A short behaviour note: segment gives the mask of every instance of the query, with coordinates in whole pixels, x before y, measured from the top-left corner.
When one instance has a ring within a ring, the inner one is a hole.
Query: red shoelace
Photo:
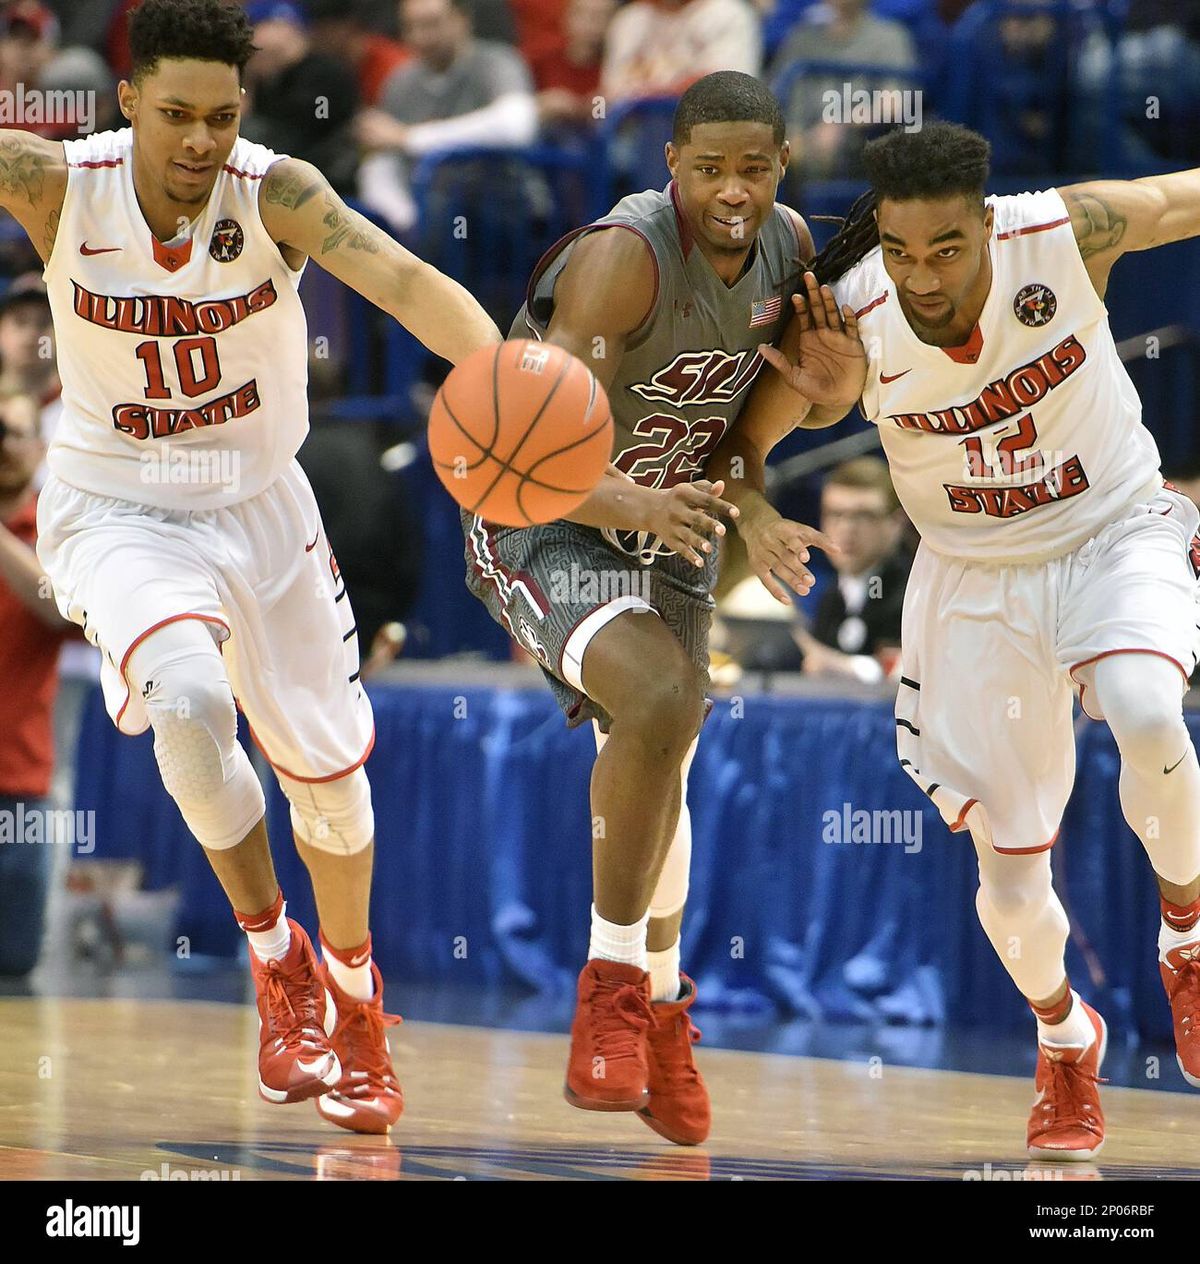
[[[597,1020],[593,1032],[594,1043],[598,1055],[608,1060],[634,1056],[637,1039],[654,1022],[652,1010],[640,987],[626,983],[596,979],[589,1000],[597,1006],[596,1014]]]
[[[1043,1099],[1040,1105],[1042,1129],[1047,1131],[1062,1125],[1080,1126],[1097,1135],[1102,1131],[1097,1107],[1090,1098],[1094,1098],[1096,1085],[1106,1081],[1087,1070],[1078,1062],[1062,1062],[1047,1058],[1045,1062],[1046,1076],[1043,1086]]]
[[[381,1089],[399,1089],[392,1067],[385,1029],[399,1024],[404,1020],[398,1015],[385,1014],[381,1007],[368,1002],[357,1002],[349,1009],[340,1012],[331,1043],[340,1048],[344,1041],[343,1076],[337,1090],[341,1096],[369,1095]]]
[[[314,990],[314,977],[309,961],[302,959],[295,965],[286,969],[277,959],[266,963],[264,989],[267,1000],[268,1026],[273,1035],[287,1047],[296,1047],[307,1037],[324,1041],[324,1034],[317,1016],[317,1005]]]

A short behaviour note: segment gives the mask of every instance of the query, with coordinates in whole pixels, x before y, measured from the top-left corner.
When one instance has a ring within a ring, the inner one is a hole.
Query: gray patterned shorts
[[[654,610],[675,634],[697,668],[703,690],[708,686],[708,637],[714,603],[710,593],[717,575],[717,547],[702,572],[675,553],[659,556],[649,565],[619,551],[604,538],[599,529],[561,520],[528,528],[501,527],[463,512],[462,521],[466,540],[467,586],[515,641],[535,656],[572,728],[594,717],[607,732],[610,718],[601,706],[584,693],[580,676],[583,653],[593,636],[615,615],[629,609]]]

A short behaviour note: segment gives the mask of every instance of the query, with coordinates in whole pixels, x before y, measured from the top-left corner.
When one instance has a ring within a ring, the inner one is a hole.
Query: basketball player
[[[588,961],[580,976],[565,1092],[570,1103],[589,1110],[636,1110],[650,1127],[679,1145],[700,1143],[710,1130],[709,1098],[692,1059],[694,983],[679,971],[679,931],[687,891],[691,841],[685,782],[706,707],[707,641],[722,515],[721,484],[705,480],[706,460],[737,417],[761,362],[755,348],[778,335],[813,243],[801,218],[774,200],[789,155],[779,105],[757,79],[725,71],[702,78],[681,96],[666,152],[670,184],[623,199],[607,216],[560,239],[539,262],[511,334],[557,343],[590,365],[608,392],[615,422],[614,472],[570,519],[530,528],[500,528],[464,513],[469,586],[517,641],[536,655],[571,726],[593,719],[599,749],[591,780],[594,896]],[[592,578],[590,590],[564,582],[580,575]]]
[[[110,716],[124,734],[152,729],[162,782],[204,850],[246,933],[260,1016],[259,1092],[272,1103],[315,1097],[322,1117],[354,1131],[385,1132],[403,1109],[386,1039],[380,974],[372,960],[367,910],[375,831],[364,763],[374,741],[371,707],[360,685],[353,616],[308,483],[294,457],[307,432],[307,329],[297,289],[307,255],[411,329],[432,350],[455,362],[500,333],[462,287],[428,268],[342,204],[316,169],[238,138],[242,72],[254,48],[243,10],[216,0],[147,0],[129,18],[133,73],[118,89],[128,128],[59,144],[14,131],[0,138],[0,202],[20,222],[43,257],[59,352],[64,410],[48,457],[51,475],[39,502],[39,554],[62,610],[103,653],[103,688]],[[325,956],[320,966],[304,929],[287,917],[268,848],[262,790],[235,733],[237,701],[288,797],[296,843],[312,877]]]
[[[815,263],[791,338],[804,338],[829,365],[840,355],[846,384],[862,383],[862,412],[877,425],[902,504],[923,537],[903,605],[903,669],[896,709],[900,762],[954,831],[969,830],[978,854],[980,882],[976,905],[985,932],[1036,1016],[1039,1050],[1027,1145],[1032,1157],[1087,1160],[1098,1154],[1105,1134],[1097,1083],[1106,1043],[1105,1021],[1070,987],[1063,959],[1069,924],[1051,882],[1050,854],[1074,778],[1072,688],[1088,716],[1108,721],[1121,754],[1120,797],[1126,820],[1144,845],[1161,891],[1160,972],[1172,1008],[1179,1065],[1187,1082],[1200,1088],[1200,768],[1182,718],[1181,695],[1200,655],[1197,508],[1161,479],[1156,445],[1141,421],[1140,402],[1116,352],[1103,299],[1110,270],[1123,253],[1200,235],[1200,169],[1125,182],[1104,181],[1008,197],[985,197],[990,151],[982,136],[938,123],[912,135],[899,130],[867,146],[865,160],[871,188]],[[747,410],[741,430],[712,463],[717,478],[735,456],[746,462],[747,480],[729,486],[749,552],[761,569],[787,554],[772,539],[774,514],[761,498],[761,459],[786,427],[775,427],[778,393],[799,384],[790,360],[769,347],[763,353],[778,370]]]

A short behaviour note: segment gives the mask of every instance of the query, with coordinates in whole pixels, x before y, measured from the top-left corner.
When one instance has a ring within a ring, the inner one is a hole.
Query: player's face
[[[839,573],[858,576],[889,556],[897,548],[902,528],[902,519],[888,508],[880,491],[870,488],[857,488],[830,483],[823,488],[821,500],[821,528],[838,546],[840,551],[834,558]]]
[[[187,59],[164,59],[137,87],[124,80],[118,90],[123,113],[133,122],[140,172],[159,184],[167,200],[185,209],[190,219],[207,200],[237,139],[242,96],[236,67],[218,62]]]
[[[690,140],[678,148],[672,143],[666,144],[667,165],[677,184],[680,200],[694,235],[716,253],[741,254],[747,250],[773,209],[777,187],[788,162],[788,144],[776,145],[770,125],[756,122],[699,123],[692,128]]]
[[[942,200],[882,200],[877,215],[884,265],[896,287],[903,312],[918,336],[935,335],[960,319],[974,321],[982,308],[991,272],[985,265],[987,244],[992,232],[992,208],[981,211],[958,195]]]

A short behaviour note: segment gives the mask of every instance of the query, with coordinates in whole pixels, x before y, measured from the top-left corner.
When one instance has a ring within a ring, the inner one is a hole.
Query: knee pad
[[[1113,656],[1096,664],[1094,677],[1096,691],[1119,750],[1123,763],[1148,776],[1157,776],[1189,748],[1190,740],[1182,714],[1182,683],[1178,668],[1172,663],[1150,654],[1132,653]]]
[[[374,838],[374,819],[369,782],[364,769],[360,767],[346,776],[328,782],[298,782],[280,773],[279,782],[289,801],[292,826],[297,837],[309,846],[335,855],[352,855],[365,849]]]
[[[651,900],[650,918],[665,918],[679,912],[686,903],[689,887],[690,864],[692,848],[692,835],[690,815],[687,803],[687,782],[690,769],[698,744],[698,737],[692,743],[684,760],[681,771],[681,804],[676,830]]]
[[[154,750],[164,788],[175,801],[191,832],[207,849],[222,850],[237,845],[265,813],[265,801],[260,784],[236,736],[236,711],[231,689],[218,657],[215,664],[201,654],[195,660],[186,657],[159,663],[147,682],[146,710],[154,732]]]

